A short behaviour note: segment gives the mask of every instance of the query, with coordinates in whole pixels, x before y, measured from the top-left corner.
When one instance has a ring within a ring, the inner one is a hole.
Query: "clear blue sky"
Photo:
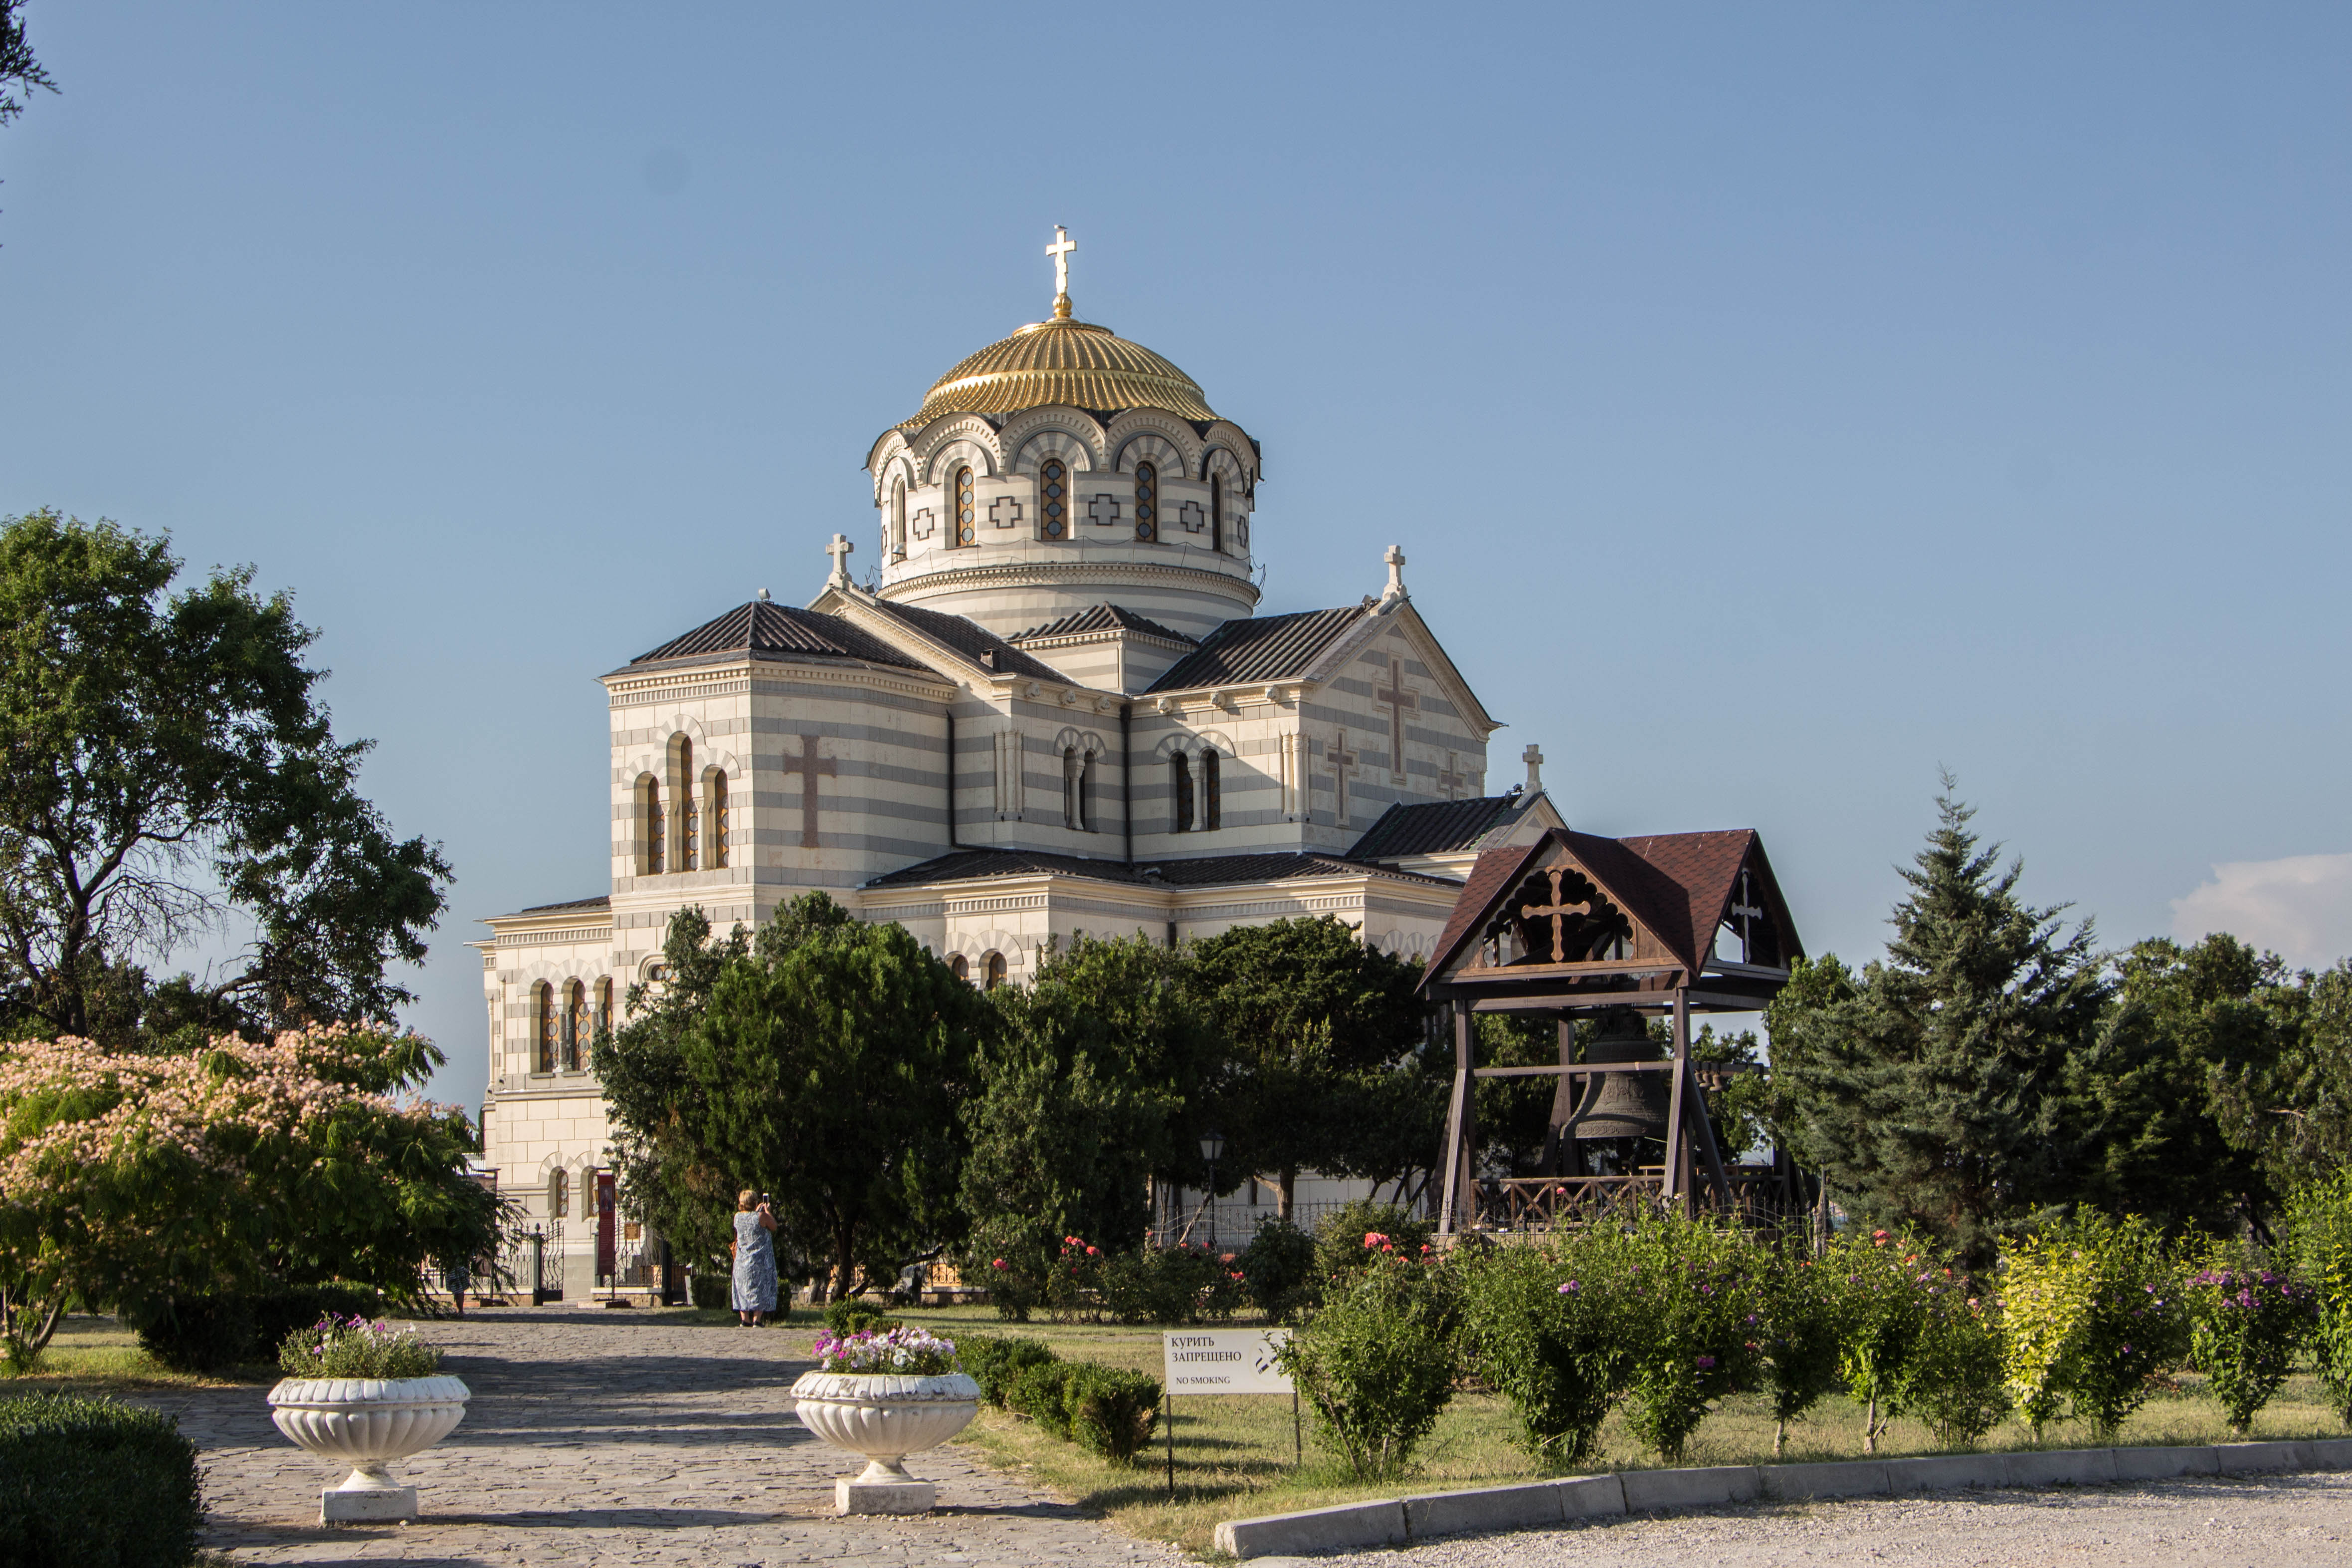
[[[339,731],[379,742],[365,783],[398,829],[443,840],[459,877],[411,1019],[451,1050],[440,1093],[477,1100],[484,1057],[476,917],[604,890],[609,831],[602,672],[749,595],[813,594],[836,529],[871,551],[862,455],[950,363],[1045,310],[1052,225],[1072,228],[1079,311],[1173,358],[1265,447],[1256,530],[1271,611],[1340,603],[1380,586],[1381,547],[1402,542],[1415,598],[1496,716],[1496,784],[1532,739],[1573,822],[1609,834],[1752,825],[1763,831],[1811,949],[1873,953],[1946,764],[2043,900],[2073,900],[2116,943],[2222,913],[2313,960],[2352,948],[2346,594],[2352,548],[2352,10],[2342,6],[981,7],[143,5],[32,0],[31,41],[61,86],[0,135],[0,513],[47,505],[170,534],[194,566],[250,562],[319,628]]]

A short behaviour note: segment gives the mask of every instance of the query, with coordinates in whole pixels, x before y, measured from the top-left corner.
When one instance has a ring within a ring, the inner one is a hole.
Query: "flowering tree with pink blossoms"
[[[413,1098],[442,1055],[413,1034],[332,1027],[287,1032],[259,1045],[226,1035],[189,1054],[111,1054],[80,1038],[0,1044],[0,1306],[7,1316],[0,1351],[19,1366],[37,1357],[69,1299],[120,1310],[135,1322],[194,1296],[347,1279],[402,1295],[415,1291],[426,1258],[473,1258],[497,1247],[499,1201],[465,1173],[475,1131],[462,1110]]]

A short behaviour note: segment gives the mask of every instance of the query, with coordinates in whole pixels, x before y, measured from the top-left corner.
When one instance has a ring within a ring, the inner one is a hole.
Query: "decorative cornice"
[[[1116,561],[1056,563],[1031,562],[930,570],[886,583],[876,596],[891,602],[909,598],[919,590],[926,593],[955,588],[1035,585],[1056,586],[1073,581],[1183,582],[1244,599],[1254,608],[1262,595],[1245,574],[1174,564]]]

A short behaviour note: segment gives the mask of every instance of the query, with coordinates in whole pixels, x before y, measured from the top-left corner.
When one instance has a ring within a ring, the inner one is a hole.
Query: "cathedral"
[[[587,1048],[636,980],[657,980],[664,931],[675,911],[698,905],[720,931],[818,888],[865,919],[897,921],[977,986],[1023,982],[1051,943],[1139,934],[1171,943],[1283,917],[1336,915],[1384,951],[1428,954],[1480,849],[1532,841],[1559,825],[1529,747],[1525,784],[1488,795],[1486,742],[1497,726],[1412,602],[1399,548],[1365,562],[1372,592],[1349,605],[1261,615],[1255,553],[1261,448],[1171,362],[1073,313],[1067,235],[1057,232],[1052,314],[956,363],[866,454],[877,565],[862,585],[850,574],[851,538],[833,532],[826,580],[803,608],[758,595],[605,673],[610,733],[610,891],[492,918],[481,949],[489,1035],[485,1165],[550,1237],[546,1281],[574,1299],[647,1281],[650,1240],[614,1211],[608,1127]]]

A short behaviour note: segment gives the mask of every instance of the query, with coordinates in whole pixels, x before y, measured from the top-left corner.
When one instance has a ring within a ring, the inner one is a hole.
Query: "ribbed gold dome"
[[[1150,405],[1194,420],[1216,419],[1200,387],[1178,367],[1142,346],[1120,339],[1109,329],[1061,317],[1030,325],[964,359],[933,384],[909,427],[952,411],[1000,415],[1053,404],[1101,411]]]

